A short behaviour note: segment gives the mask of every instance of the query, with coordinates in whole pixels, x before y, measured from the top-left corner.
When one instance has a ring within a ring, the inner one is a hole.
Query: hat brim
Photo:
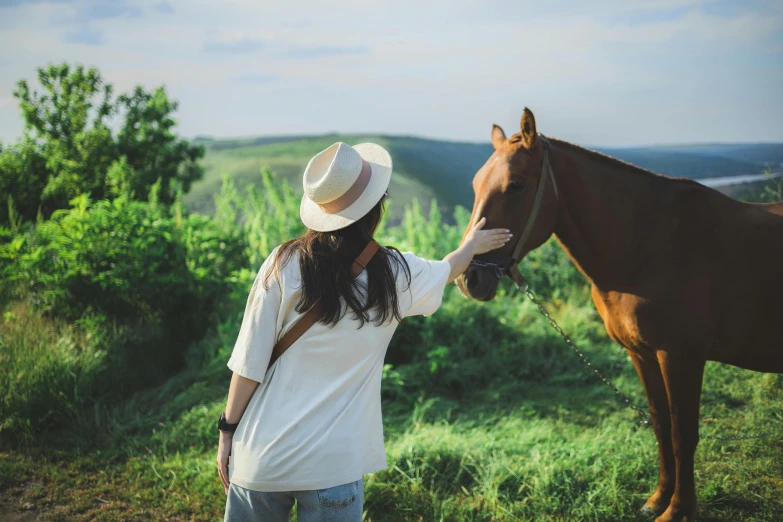
[[[328,213],[305,195],[302,198],[300,208],[300,216],[304,225],[313,230],[323,232],[336,230],[346,227],[359,220],[371,210],[380,200],[389,186],[392,170],[392,162],[390,154],[382,147],[373,143],[361,143],[353,147],[365,161],[369,162],[371,169],[371,176],[368,185],[356,201],[342,211],[335,213]]]

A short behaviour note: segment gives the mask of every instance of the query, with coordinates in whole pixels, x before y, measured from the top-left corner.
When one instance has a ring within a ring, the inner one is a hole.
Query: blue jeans
[[[284,492],[262,492],[243,488],[232,483],[229,488],[227,499],[224,522],[288,522],[295,500],[297,503],[297,522],[362,522],[364,493],[363,488],[363,478],[355,482],[325,489]]]

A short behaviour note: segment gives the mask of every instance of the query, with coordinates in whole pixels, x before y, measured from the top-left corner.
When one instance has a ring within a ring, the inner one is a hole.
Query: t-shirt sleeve
[[[265,274],[273,268],[273,260],[275,252],[268,256],[260,268],[250,291],[239,333],[230,358],[227,364],[232,371],[244,377],[262,383],[264,378],[276,340],[278,316],[281,307],[282,293],[279,279],[273,276],[269,278],[268,289],[264,287]]]
[[[438,309],[441,304],[444,291],[451,269],[449,261],[432,261],[421,258],[410,252],[406,252],[402,254],[410,269],[411,277],[409,289],[405,284],[402,288],[403,293],[409,293],[410,305],[403,315],[407,316],[420,315],[431,315]]]

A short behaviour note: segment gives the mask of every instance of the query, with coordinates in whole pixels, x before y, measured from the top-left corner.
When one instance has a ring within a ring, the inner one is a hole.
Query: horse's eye
[[[511,191],[521,191],[525,189],[527,184],[523,181],[517,180],[512,180],[508,185],[508,190]]]

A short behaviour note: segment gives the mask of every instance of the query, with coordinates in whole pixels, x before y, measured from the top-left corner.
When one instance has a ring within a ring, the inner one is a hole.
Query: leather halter
[[[539,134],[539,138],[542,144],[544,157],[543,157],[541,174],[538,180],[534,202],[523,233],[517,241],[512,255],[502,264],[471,260],[471,265],[482,267],[494,268],[496,276],[500,279],[506,274],[519,286],[525,285],[525,279],[520,272],[518,267],[524,247],[531,233],[539,213],[547,183],[547,178],[551,179],[556,198],[559,200],[559,195],[554,175],[549,160],[551,145],[550,141],[543,135]]]

